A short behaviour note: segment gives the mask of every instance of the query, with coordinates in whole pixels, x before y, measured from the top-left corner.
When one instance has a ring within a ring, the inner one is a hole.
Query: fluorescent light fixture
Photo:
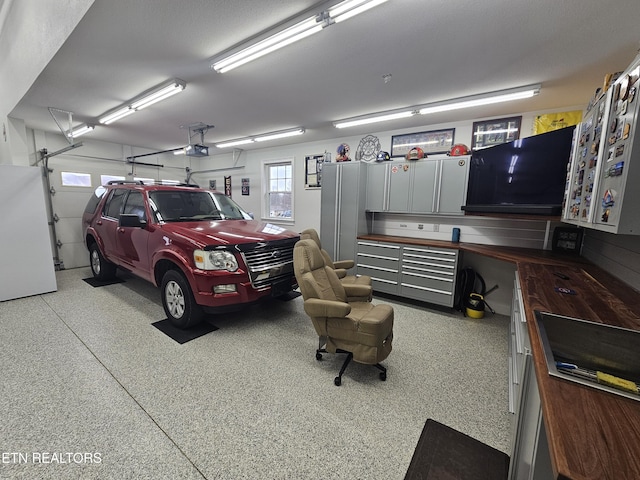
[[[270,35],[265,38],[249,44],[245,47],[228,55],[221,56],[212,63],[211,68],[220,73],[224,73],[242,65],[318,32],[330,25],[343,21],[387,1],[388,0],[346,0],[318,13]]]
[[[348,19],[356,15],[372,8],[386,2],[388,0],[347,0],[329,8],[329,15],[334,22],[338,23]]]
[[[215,147],[220,148],[224,148],[242,145],[252,143],[255,141],[251,138],[245,138],[247,139],[234,140],[226,142],[220,143],[215,144]]]
[[[257,142],[267,141],[272,140],[290,137],[303,134],[306,131],[302,128],[296,128],[296,129],[272,133],[254,137],[254,140]]]
[[[98,119],[101,124],[108,125],[118,120],[136,112],[182,91],[186,88],[186,83],[177,79],[173,79],[169,83],[165,83],[145,93],[133,101],[116,109]]]
[[[224,148],[231,147],[253,143],[278,139],[304,134],[306,129],[302,128],[295,128],[292,129],[280,131],[254,136],[244,138],[215,144],[215,147],[220,148]]]
[[[137,101],[131,103],[131,108],[135,110],[140,110],[183,91],[186,85],[183,81],[174,80],[170,84],[153,91],[147,94]]]
[[[212,68],[218,72],[223,73],[281,48],[318,32],[324,28],[322,24],[317,22],[316,15],[304,20],[259,42],[241,50],[212,64]]]
[[[417,114],[428,114],[442,112],[464,108],[468,108],[502,102],[529,98],[540,93],[541,84],[522,87],[477,95],[444,101],[431,104],[420,105],[401,109],[375,113],[334,122],[335,128],[344,128],[410,117]]]
[[[99,121],[101,124],[108,125],[114,122],[136,112],[128,106],[122,107],[115,111],[100,118]]]
[[[442,112],[465,108],[469,108],[497,103],[522,99],[529,98],[539,93],[541,85],[532,85],[530,86],[478,95],[466,97],[440,102],[419,107],[418,113],[422,115]]]
[[[387,121],[410,117],[414,115],[416,111],[410,110],[406,110],[398,112],[382,113],[348,119],[336,122],[333,123],[336,128],[346,128],[355,126],[368,124]]]
[[[95,129],[95,125],[82,125],[78,127],[77,127],[66,135],[70,138],[76,138],[92,131]]]

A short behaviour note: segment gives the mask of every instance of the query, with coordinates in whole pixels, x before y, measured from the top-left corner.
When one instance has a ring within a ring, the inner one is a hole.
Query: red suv
[[[87,205],[82,219],[85,243],[89,251],[91,268],[94,276],[105,280],[115,275],[116,267],[120,267],[160,287],[162,304],[169,320],[178,328],[187,328],[201,321],[204,313],[220,313],[267,297],[280,296],[297,287],[293,271],[293,248],[299,235],[276,225],[255,221],[230,198],[220,193],[199,188],[195,185],[145,185],[140,182],[114,181],[97,188]]]

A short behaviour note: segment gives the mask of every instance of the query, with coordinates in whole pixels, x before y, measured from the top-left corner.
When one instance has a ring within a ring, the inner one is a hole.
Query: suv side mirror
[[[119,218],[119,227],[126,227],[141,228],[146,225],[146,221],[141,221],[138,215],[134,214],[121,214]]]

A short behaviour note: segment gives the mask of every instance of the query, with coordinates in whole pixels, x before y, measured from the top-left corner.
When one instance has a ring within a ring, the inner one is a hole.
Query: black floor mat
[[[98,287],[115,284],[122,283],[125,281],[119,278],[115,278],[107,280],[101,280],[94,277],[90,277],[88,278],[84,278],[83,281],[84,281],[93,287]]]
[[[183,344],[218,329],[219,328],[207,322],[203,322],[188,329],[180,329],[172,325],[168,319],[165,319],[151,324],[178,343]]]
[[[509,457],[504,453],[469,436],[455,430],[432,419],[428,419],[424,427],[404,480],[414,479],[431,480],[496,480],[507,479],[509,464]]]

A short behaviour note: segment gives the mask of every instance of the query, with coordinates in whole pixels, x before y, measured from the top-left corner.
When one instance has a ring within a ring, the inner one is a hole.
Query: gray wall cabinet
[[[365,210],[364,206],[366,182],[365,164],[361,162],[343,162],[323,164],[321,202],[321,215],[320,234],[322,246],[334,260],[356,259],[356,237],[367,232]]]
[[[469,156],[438,159],[426,159],[413,162],[393,162],[367,165],[367,185],[366,210],[380,212],[438,214],[463,214],[461,207],[465,204],[469,171]]]

